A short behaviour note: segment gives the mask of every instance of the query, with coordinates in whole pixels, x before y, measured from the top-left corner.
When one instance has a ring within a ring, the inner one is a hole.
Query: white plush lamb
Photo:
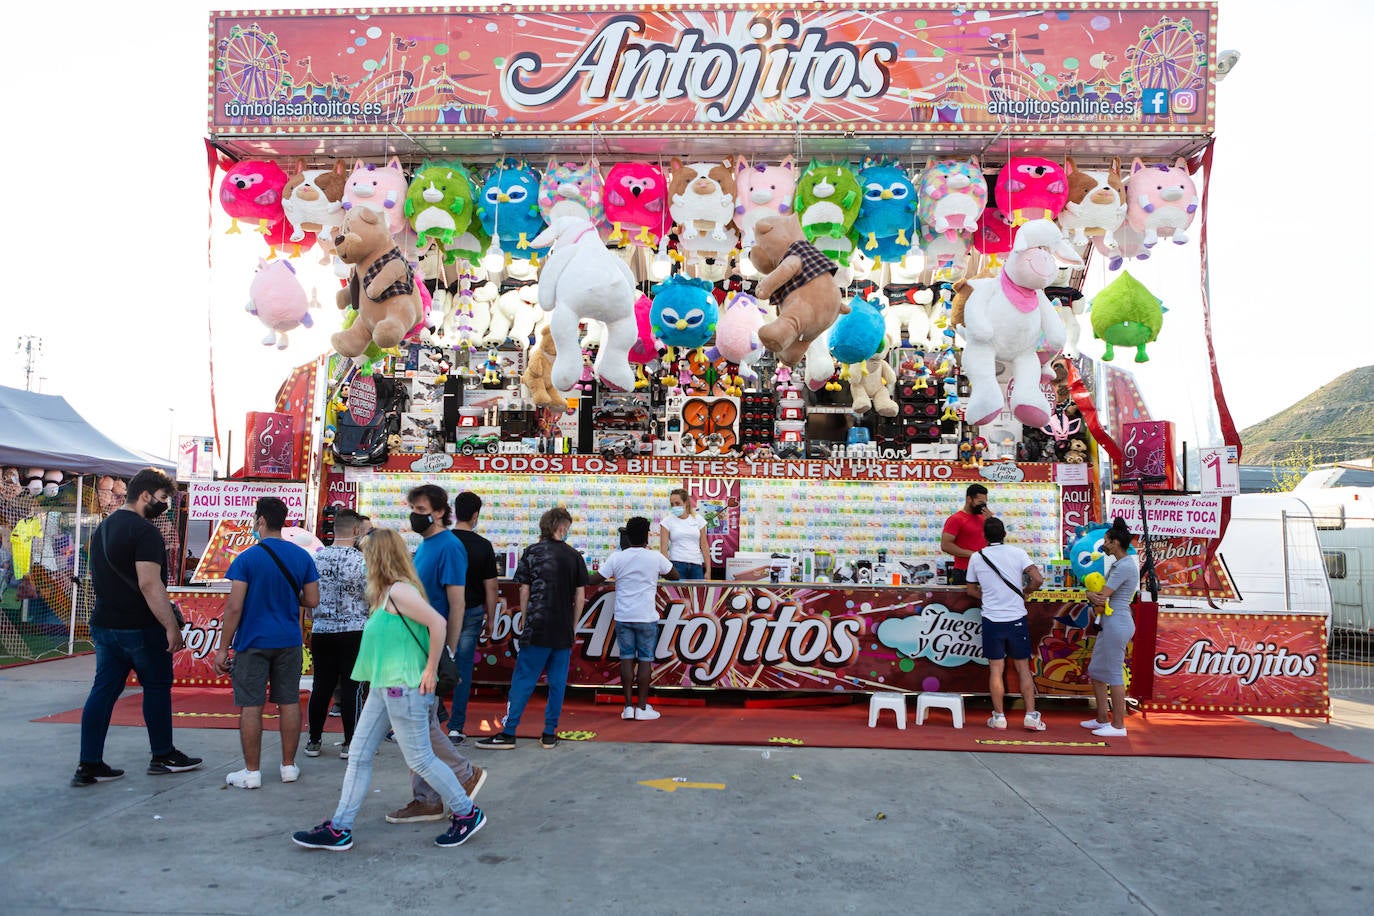
[[[1065,343],[1065,329],[1043,289],[1052,283],[1058,271],[1056,256],[1075,266],[1083,265],[1080,257],[1055,224],[1048,220],[1032,220],[1022,225],[1007,259],[996,277],[970,280],[973,290],[966,303],[960,332],[966,341],[961,364],[972,390],[965,409],[965,421],[977,426],[995,419],[1006,401],[997,381],[997,362],[1003,362],[1010,367],[1012,412],[1022,424],[1039,427],[1048,423],[1050,406],[1040,387],[1042,353],[1057,354]]]
[[[550,330],[558,352],[551,373],[551,383],[560,390],[570,390],[582,374],[582,353],[579,343],[579,323],[588,317],[603,322],[607,327],[594,367],[598,376],[619,390],[633,390],[635,378],[629,362],[629,353],[639,337],[633,304],[639,295],[630,266],[606,248],[590,219],[562,215],[552,222],[531,244],[535,247],[553,247],[541,271],[538,299],[539,306],[550,315]]]

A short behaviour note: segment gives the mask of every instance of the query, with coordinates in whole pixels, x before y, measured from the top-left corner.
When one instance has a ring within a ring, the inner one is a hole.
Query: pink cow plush
[[[736,159],[736,202],[734,221],[741,231],[743,248],[754,244],[754,225],[760,219],[770,215],[790,212],[796,187],[797,174],[793,157],[788,154],[777,167],[758,163],[752,164],[742,155]]]
[[[1068,184],[1066,172],[1059,164],[1047,159],[1036,157],[1014,157],[999,171],[996,183],[996,203],[1011,219],[1013,225],[1018,226],[1032,219],[1056,220],[1068,200]]]
[[[364,206],[375,210],[385,216],[389,233],[394,237],[408,227],[408,221],[403,211],[408,185],[398,157],[394,157],[383,167],[357,160],[345,185],[342,204],[345,212],[356,206]]]
[[[1165,163],[1144,164],[1139,158],[1133,160],[1131,173],[1126,183],[1127,207],[1126,219],[1132,228],[1142,235],[1144,248],[1152,248],[1162,236],[1169,238],[1176,244],[1184,244],[1189,240],[1186,231],[1193,221],[1198,205],[1198,192],[1189,174],[1186,160],[1180,156],[1172,166]]]

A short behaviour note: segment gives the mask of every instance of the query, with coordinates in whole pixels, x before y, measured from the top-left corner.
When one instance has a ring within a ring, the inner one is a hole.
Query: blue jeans
[[[470,695],[472,674],[475,654],[479,638],[485,619],[485,604],[468,608],[464,611],[463,625],[455,652],[455,660],[458,666],[460,681],[453,693],[452,706],[447,725],[450,730],[464,731],[466,711]]]
[[[437,759],[431,746],[429,724],[436,698],[434,694],[422,694],[417,687],[375,687],[371,689],[355,730],[340,800],[331,821],[337,829],[351,829],[369,788],[375,754],[385,738],[389,725],[409,767],[435,788],[452,812],[463,816],[471,812],[474,805],[451,770]]]
[[[130,670],[136,672],[143,691],[142,704],[143,716],[153,757],[173,751],[172,715],[170,693],[173,676],[172,654],[168,651],[166,632],[160,624],[138,629],[115,629],[91,626],[90,631],[96,658],[96,674],[81,718],[80,763],[103,763],[103,750],[114,707],[123,690]]]
[[[672,561],[672,565],[679,575],[680,579],[687,580],[700,580],[705,578],[704,564],[689,563],[678,561]]]
[[[547,672],[548,692],[545,714],[544,734],[556,733],[567,684],[571,654],[571,649],[556,649],[534,646],[521,647],[517,660],[509,696],[509,706],[502,732],[514,736],[525,708],[541,674]]]

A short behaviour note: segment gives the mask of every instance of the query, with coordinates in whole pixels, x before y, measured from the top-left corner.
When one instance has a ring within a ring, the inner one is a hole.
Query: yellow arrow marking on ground
[[[1080,742],[1070,741],[1017,740],[1000,739],[977,739],[976,743],[990,745],[1027,746],[1066,747],[1109,747],[1108,741],[1084,741]]]
[[[670,793],[680,789],[693,788],[700,789],[723,790],[727,786],[722,783],[712,783],[677,781],[671,778],[663,778],[655,780],[640,781],[639,784]]]

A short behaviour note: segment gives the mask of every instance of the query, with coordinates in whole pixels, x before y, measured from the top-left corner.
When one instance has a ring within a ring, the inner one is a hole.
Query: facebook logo
[[[1141,107],[1142,113],[1146,115],[1162,115],[1168,113],[1168,90],[1163,88],[1149,88],[1142,90]]]

